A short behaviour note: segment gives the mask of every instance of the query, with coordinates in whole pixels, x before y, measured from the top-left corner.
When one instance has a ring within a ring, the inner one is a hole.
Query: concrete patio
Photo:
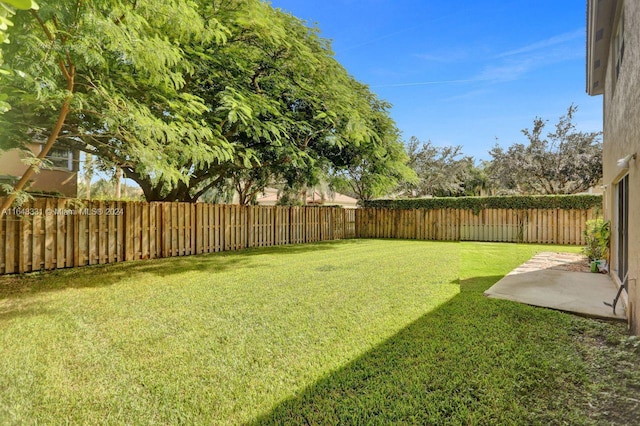
[[[489,297],[509,300],[531,305],[549,308],[597,318],[626,320],[626,316],[622,302],[618,301],[615,315],[611,306],[606,306],[603,302],[612,303],[618,289],[607,274],[590,273],[587,258],[579,254],[543,252],[516,268],[484,293]]]

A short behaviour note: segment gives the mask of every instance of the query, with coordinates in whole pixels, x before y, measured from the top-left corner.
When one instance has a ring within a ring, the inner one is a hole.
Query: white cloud
[[[493,57],[492,63],[486,66],[477,77],[478,80],[500,82],[517,80],[533,70],[562,62],[584,58],[584,49],[576,46],[576,41],[585,35],[583,29],[562,34],[534,43],[502,53]]]
[[[534,52],[544,49],[547,49],[551,47],[565,44],[581,38],[585,36],[585,29],[581,29],[565,33],[537,42],[515,49],[504,52],[496,56],[496,58],[500,58]]]
[[[479,67],[480,71],[466,79],[454,79],[430,80],[391,84],[372,85],[371,88],[386,87],[404,87],[455,84],[477,83],[481,82],[494,83],[513,81],[521,79],[534,70],[565,61],[580,59],[584,57],[584,50],[576,47],[576,43],[584,34],[584,30],[577,30],[558,35],[515,49],[504,52],[494,56],[485,56],[485,67]],[[453,50],[448,51],[414,55],[422,60],[441,63],[468,62],[469,51]],[[476,68],[482,64],[475,64]]]
[[[481,73],[476,78],[476,80],[481,81],[501,82],[517,80],[522,76],[536,66],[532,60],[524,60],[522,61],[515,61],[499,65],[492,65],[485,67]]]

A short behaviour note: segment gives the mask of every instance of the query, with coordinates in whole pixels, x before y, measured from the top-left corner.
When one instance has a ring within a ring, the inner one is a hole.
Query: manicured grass
[[[284,247],[88,268],[0,280],[0,423],[215,424],[337,424],[399,422],[421,424],[586,424],[608,420],[606,413],[622,391],[629,399],[638,379],[633,362],[639,360],[634,341],[624,337],[624,325],[594,321],[481,296],[484,289],[536,252],[559,248],[529,245],[360,240]],[[607,359],[621,354],[622,358],[614,370]],[[611,381],[624,376],[625,383],[612,386]]]

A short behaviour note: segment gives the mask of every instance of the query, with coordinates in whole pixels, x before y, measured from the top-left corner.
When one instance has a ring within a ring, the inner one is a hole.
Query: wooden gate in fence
[[[360,238],[388,238],[456,241],[516,242],[529,243],[560,244],[585,245],[583,233],[586,221],[597,217],[597,210],[593,208],[584,210],[542,209],[521,210],[509,209],[483,209],[476,213],[470,210],[452,209],[418,209],[408,210],[375,208],[356,210],[356,235]]]
[[[306,243],[355,237],[355,210],[327,207],[274,207],[153,202],[78,201],[62,199],[38,199],[3,213],[0,223],[0,274],[17,273],[109,263],[132,260],[180,256],[297,243]]]

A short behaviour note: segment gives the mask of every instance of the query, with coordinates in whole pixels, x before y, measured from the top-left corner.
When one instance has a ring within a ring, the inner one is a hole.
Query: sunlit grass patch
[[[296,246],[91,268],[18,278],[7,278],[0,284],[3,294],[0,310],[0,386],[3,390],[0,417],[17,420],[95,422],[105,419],[115,422],[174,422],[183,420],[210,423],[239,423],[248,421],[355,358],[371,350],[414,321],[458,294],[459,255],[456,243],[425,243],[405,241],[349,241],[301,246]]]

